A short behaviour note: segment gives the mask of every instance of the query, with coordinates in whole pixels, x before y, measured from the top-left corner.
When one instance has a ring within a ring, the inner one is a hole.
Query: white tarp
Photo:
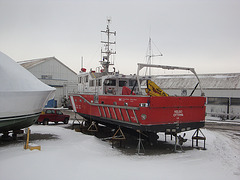
[[[0,92],[3,91],[51,91],[56,89],[45,84],[38,79],[31,73],[20,65],[18,64],[12,59],[1,52],[0,53]]]

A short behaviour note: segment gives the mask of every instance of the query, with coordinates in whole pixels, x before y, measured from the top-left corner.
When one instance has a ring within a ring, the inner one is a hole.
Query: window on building
[[[231,105],[240,105],[240,98],[231,98]]]
[[[220,97],[208,97],[208,104],[217,105],[228,105],[229,101],[228,103],[229,99],[230,98]]]
[[[41,78],[44,79],[52,79],[52,75],[41,75]]]

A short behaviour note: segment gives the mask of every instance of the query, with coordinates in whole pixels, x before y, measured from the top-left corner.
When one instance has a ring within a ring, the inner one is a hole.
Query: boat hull
[[[26,115],[21,116],[17,116],[2,118],[0,120],[0,132],[7,132],[13,130],[13,131],[18,130],[23,128],[28,127],[35,123],[37,120],[40,114],[40,111],[39,113]]]
[[[82,95],[70,95],[70,98],[74,111],[86,119],[95,121],[103,124],[110,125],[121,126],[126,128],[148,132],[155,132],[153,133],[162,132],[182,132],[203,127],[205,123],[205,97],[160,97],[138,96],[110,96],[102,95],[97,98],[92,95],[80,94]]]
[[[129,129],[138,130],[142,132],[151,132],[155,133],[162,132],[177,133],[191,130],[201,128],[205,126],[205,122],[196,122],[172,124],[168,124],[150,125],[139,125],[131,123],[124,122],[113,120],[115,119],[104,118],[95,116],[91,116],[86,114],[77,113],[81,116],[88,120],[94,121],[98,122],[107,126],[118,127],[118,126],[125,127]]]
[[[16,130],[27,127],[33,124],[36,120],[48,100],[54,97],[55,88],[53,88],[45,84],[38,79],[30,72],[20,65],[16,63],[13,59],[0,52],[0,80],[1,84],[0,89],[0,132],[6,133],[11,130]]]
[[[18,130],[30,126],[36,122],[42,110],[42,109],[49,99],[51,99],[54,95],[54,91],[33,91],[5,92],[1,92],[0,95],[1,102],[0,105],[0,132],[6,132],[12,130]]]

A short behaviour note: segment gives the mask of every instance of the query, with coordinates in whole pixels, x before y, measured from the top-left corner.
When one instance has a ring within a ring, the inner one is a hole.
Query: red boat
[[[201,88],[201,84],[193,68],[178,67],[147,64],[138,64],[137,75],[124,75],[114,71],[109,73],[109,65],[113,65],[110,59],[110,55],[115,54],[110,46],[116,42],[110,42],[110,35],[116,35],[116,32],[110,32],[108,23],[106,31],[101,31],[107,34],[107,41],[103,41],[105,49],[101,51],[103,55],[101,63],[102,67],[97,69],[94,71],[87,72],[84,67],[79,74],[79,94],[72,94],[69,96],[72,104],[73,110],[86,119],[90,121],[94,121],[106,125],[122,127],[135,130],[139,132],[152,133],[164,132],[177,133],[200,128],[204,126],[205,120],[205,98]],[[145,67],[150,68],[154,68],[186,70],[190,71],[195,74],[200,86],[201,96],[183,96],[179,97],[169,95],[152,82],[148,76],[140,76],[138,72]]]

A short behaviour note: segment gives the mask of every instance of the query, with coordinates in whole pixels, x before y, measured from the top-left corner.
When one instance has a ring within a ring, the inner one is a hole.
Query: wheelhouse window
[[[133,79],[130,79],[129,82],[129,86],[135,86],[133,85],[138,86],[137,80]]]
[[[101,86],[102,84],[102,79],[98,79],[97,82],[97,86]]]
[[[104,85],[107,86],[116,86],[116,80],[114,79],[107,79],[104,81]]]
[[[81,83],[82,83],[82,77],[78,77],[78,82]]]
[[[119,87],[121,87],[126,86],[127,82],[127,81],[120,80],[119,83]]]
[[[89,86],[94,86],[95,82],[95,80],[90,80],[89,82]]]
[[[89,75],[85,76],[85,82],[88,82],[88,76]]]

